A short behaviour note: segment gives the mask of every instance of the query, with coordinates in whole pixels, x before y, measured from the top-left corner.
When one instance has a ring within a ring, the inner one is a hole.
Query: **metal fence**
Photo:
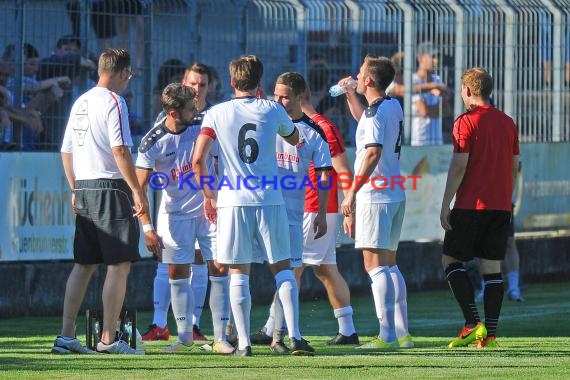
[[[522,142],[570,141],[570,0],[209,0],[70,0],[66,1],[0,0],[0,47],[3,51],[0,70],[0,95],[3,113],[11,102],[11,124],[7,127],[4,121],[0,130],[4,150],[57,149],[72,100],[96,81],[96,74],[87,59],[96,61],[98,52],[109,46],[125,47],[131,51],[135,76],[124,94],[129,104],[133,134],[139,136],[147,130],[157,111],[156,99],[162,88],[184,66],[199,60],[217,69],[221,85],[212,98],[216,101],[232,97],[227,68],[229,60],[245,53],[258,55],[265,62],[264,91],[271,98],[275,77],[285,71],[298,71],[306,76],[311,86],[314,104],[341,128],[348,143],[352,142],[354,125],[343,100],[328,97],[327,88],[341,77],[357,73],[363,57],[368,53],[389,56],[399,52],[406,95],[403,100],[408,140],[412,105],[412,80],[416,67],[416,55],[419,43],[430,41],[437,47],[438,66],[435,71],[447,85],[451,94],[448,112],[441,112],[445,141],[449,142],[453,118],[464,110],[460,95],[460,74],[470,66],[484,66],[495,78],[494,99],[496,106],[504,110],[518,122]],[[61,36],[75,35],[80,45],[76,57],[56,47]],[[71,83],[62,81],[39,90],[31,91],[38,82],[55,76],[70,76]],[[38,119],[44,131],[38,133]]]

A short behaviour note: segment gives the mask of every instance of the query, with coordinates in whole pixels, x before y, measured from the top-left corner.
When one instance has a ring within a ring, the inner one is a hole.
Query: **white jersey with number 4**
[[[218,159],[219,177],[217,207],[279,205],[283,205],[283,200],[279,183],[277,161],[275,156],[276,148],[276,134],[283,136],[289,136],[294,132],[295,127],[282,105],[270,100],[251,97],[241,97],[213,106],[206,115],[203,122],[201,134],[205,134],[216,140],[219,145]]]
[[[366,108],[359,121],[356,132],[356,155],[354,167],[356,176],[359,170],[368,147],[382,147],[382,152],[379,161],[368,179],[367,183],[357,192],[356,200],[364,204],[373,203],[393,203],[405,200],[405,192],[398,183],[401,179],[400,174],[400,164],[399,160],[403,127],[403,114],[400,104],[396,99],[388,97]]]

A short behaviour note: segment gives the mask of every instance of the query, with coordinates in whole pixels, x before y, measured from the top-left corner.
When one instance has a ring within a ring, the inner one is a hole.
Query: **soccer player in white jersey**
[[[208,282],[208,271],[211,284],[210,299],[210,304],[217,303],[210,310],[225,309],[223,325],[229,317],[229,286],[226,267],[218,263],[211,257],[204,257],[197,243],[195,254],[195,260],[191,267],[191,277],[190,282],[194,296],[195,304],[192,316],[193,330],[193,341],[207,340],[200,330],[200,320],[206,295]],[[154,310],[153,321],[148,330],[142,337],[143,341],[168,340],[170,335],[167,324],[167,317],[170,304],[170,288],[167,264],[158,262],[153,287],[153,296]],[[212,76],[210,68],[206,65],[201,63],[194,63],[186,68],[182,81],[183,84],[193,89],[196,93],[196,108],[199,113],[193,119],[192,124],[200,127],[205,114],[211,106],[206,100],[211,88]],[[163,110],[156,118],[155,126],[161,124],[166,116]],[[216,317],[213,323],[218,323]]]
[[[368,55],[361,66],[357,79],[356,91],[345,85],[351,77],[340,79],[339,84],[347,89],[346,96],[351,113],[358,122],[356,140],[355,178],[341,205],[342,212],[345,216],[355,212],[355,229],[349,227],[347,232],[355,238],[355,248],[363,249],[364,266],[372,281],[372,290],[376,311],[380,324],[380,335],[370,342],[358,347],[362,349],[390,349],[409,347],[413,344],[408,332],[406,283],[396,264],[396,255],[405,209],[405,193],[401,181],[399,160],[403,127],[403,114],[399,101],[386,95],[385,91],[394,78],[395,70],[389,58]],[[355,93],[364,95],[368,103],[368,107],[364,107]]]
[[[140,259],[138,248],[139,230],[137,218],[148,212],[148,202],[137,180],[130,150],[132,143],[128,121],[128,112],[125,100],[118,95],[125,90],[132,75],[130,54],[123,49],[107,49],[101,54],[98,64],[99,81],[96,86],[78,98],[71,110],[61,149],[64,171],[72,193],[72,207],[76,215],[74,246],[74,265],[67,282],[63,308],[63,323],[61,333],[56,339],[52,348],[52,353],[65,354],[73,353],[90,354],[95,352],[84,347],[76,337],[75,322],[89,282],[99,263],[107,264],[107,272],[102,292],[103,318],[102,334],[96,348],[98,352],[116,354],[145,354],[142,350],[133,349],[124,340],[116,340],[116,324],[123,304],[131,262]]]
[[[299,131],[299,142],[294,146],[287,143],[280,137],[276,137],[276,154],[282,193],[285,201],[288,219],[291,248],[291,268],[297,268],[302,266],[303,243],[303,213],[305,197],[305,187],[313,186],[308,176],[309,168],[312,162],[319,177],[319,182],[316,187],[318,192],[319,210],[312,224],[310,233],[312,238],[319,239],[327,232],[326,207],[329,195],[329,182],[328,171],[332,166],[330,152],[322,130],[306,115],[301,110],[300,99],[307,86],[305,80],[301,74],[293,72],[287,72],[280,75],[277,79],[274,90],[275,100],[283,106]],[[298,316],[285,316],[279,298],[275,297],[272,306],[275,327],[272,342],[270,347],[273,352],[286,353],[290,351],[283,342],[282,322],[288,318],[294,318],[294,326],[298,327]],[[294,331],[289,330],[289,337],[294,338]],[[313,347],[307,345],[304,350],[309,350]],[[293,354],[300,354],[301,352],[291,352]],[[302,352],[311,354],[313,351]]]
[[[174,83],[167,86],[162,93],[161,102],[167,117],[160,125],[154,127],[145,137],[139,149],[137,160],[137,174],[140,184],[145,188],[153,170],[155,170],[155,178],[160,178],[160,187],[164,188],[157,221],[156,233],[147,214],[143,218],[146,245],[148,249],[162,259],[169,267],[169,280],[171,288],[172,307],[178,330],[178,341],[166,349],[167,353],[178,351],[193,344],[192,317],[194,298],[190,283],[190,265],[194,260],[194,243],[197,239],[205,257],[212,258],[215,247],[215,226],[207,221],[202,212],[203,196],[196,186],[195,180],[191,180],[192,172],[191,160],[195,141],[200,131],[200,124],[193,122],[197,114],[194,90],[180,83]],[[217,347],[221,353],[231,353],[234,348],[225,341],[225,328],[222,324],[225,319],[220,316],[220,310],[213,309],[213,320]],[[208,175],[215,181],[213,157],[208,158]],[[155,179],[150,182],[156,187]]]
[[[217,194],[207,186],[201,186],[205,196],[204,211],[208,220],[217,221],[218,262],[230,265],[230,297],[239,343],[234,356],[251,356],[250,325],[251,294],[249,288],[249,275],[252,262],[262,262],[266,256],[275,277],[277,291],[286,315],[291,315],[290,309],[298,309],[298,292],[293,272],[290,267],[290,244],[288,235],[281,233],[280,228],[288,219],[279,183],[275,139],[277,133],[291,144],[299,143],[299,133],[282,106],[274,101],[256,98],[263,72],[263,64],[256,56],[249,55],[230,61],[231,84],[235,91],[235,99],[213,106],[204,119],[201,133],[196,143],[193,165],[199,178],[207,173],[205,159],[215,141],[219,145],[218,160],[220,179]],[[296,331],[291,343],[291,351],[302,350],[307,344]],[[253,252],[254,241],[258,244],[261,252]]]

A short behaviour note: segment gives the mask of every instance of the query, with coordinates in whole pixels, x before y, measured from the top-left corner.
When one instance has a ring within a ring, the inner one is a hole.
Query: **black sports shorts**
[[[93,264],[104,263],[109,265],[140,260],[138,247],[140,234],[138,221],[133,215],[133,203],[132,192],[125,181],[121,179],[96,179],[94,180],[79,180],[75,182],[76,222],[76,227],[74,241],[74,262],[81,264]]]
[[[491,260],[503,260],[505,256],[507,241],[509,234],[512,213],[508,211],[488,210],[478,210],[456,209],[451,210],[450,221],[453,230],[446,231],[443,246],[443,253],[464,262],[468,261],[476,257]]]

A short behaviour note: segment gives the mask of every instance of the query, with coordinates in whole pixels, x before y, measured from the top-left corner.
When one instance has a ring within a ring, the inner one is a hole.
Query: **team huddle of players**
[[[252,356],[251,342],[269,343],[271,351],[283,354],[314,355],[315,349],[300,335],[298,286],[304,267],[311,266],[326,288],[340,330],[327,344],[351,344],[360,349],[382,350],[414,347],[407,323],[406,283],[395,261],[405,209],[405,191],[399,186],[372,186],[370,181],[354,181],[343,189],[344,197],[340,206],[345,234],[355,239],[355,248],[363,250],[364,266],[371,279],[374,304],[380,327],[378,336],[361,346],[353,322],[349,290],[336,265],[335,246],[337,213],[339,209],[338,188],[326,186],[336,182],[336,172],[351,173],[338,129],[311,107],[309,89],[301,73],[285,72],[276,79],[273,100],[264,99],[260,89],[264,66],[257,56],[247,55],[231,61],[228,69],[236,97],[211,107],[205,100],[212,75],[206,65],[194,64],[186,70],[182,83],[170,83],[160,95],[163,112],[141,143],[135,166],[122,149],[133,144],[123,125],[124,101],[115,94],[123,91],[130,78],[130,62],[126,51],[111,49],[102,54],[99,64],[100,80],[97,87],[79,98],[72,110],[61,151],[77,217],[74,250],[75,264],[66,289],[63,328],[51,351],[58,353],[93,353],[144,354],[143,350],[132,348],[114,335],[114,325],[122,304],[130,262],[138,256],[136,217],[141,220],[146,248],[160,258],[155,281],[155,320],[143,340],[169,339],[165,315],[171,302],[178,335],[177,341],[165,348],[165,352],[187,351],[201,336],[198,319],[204,302],[207,273],[211,283],[209,304],[213,322],[213,342],[202,347],[225,355]],[[359,70],[356,89],[348,85],[350,76],[338,81],[345,90],[348,107],[357,124],[354,178],[391,178],[399,176],[404,114],[398,101],[387,96],[385,91],[396,75],[390,59],[367,55]],[[101,261],[109,265],[103,293],[103,333],[95,351],[87,350],[74,336],[75,318],[94,267]],[[249,288],[251,264],[267,262],[274,276],[276,291],[267,323],[259,333],[250,334],[251,293]],[[180,173],[164,184],[155,228],[149,213],[146,192],[152,172]],[[308,177],[314,186],[287,188],[260,186],[259,181],[288,176],[301,182]],[[473,326],[467,324],[454,346],[487,338],[478,319]],[[224,178],[228,186],[179,187],[179,179],[195,182],[201,178]],[[464,258],[450,251],[448,279],[458,267],[452,257]],[[447,209],[442,206],[442,226],[447,229]],[[129,248],[120,257],[114,256],[118,246]],[[249,186],[237,186],[238,178],[247,178]],[[105,217],[93,217],[95,208]],[[133,208],[133,218],[123,215]],[[87,160],[89,170],[78,164]],[[197,271],[200,261],[208,265]],[[458,190],[450,186],[452,196]],[[365,97],[366,107],[358,95]],[[448,243],[449,250],[458,246]]]

